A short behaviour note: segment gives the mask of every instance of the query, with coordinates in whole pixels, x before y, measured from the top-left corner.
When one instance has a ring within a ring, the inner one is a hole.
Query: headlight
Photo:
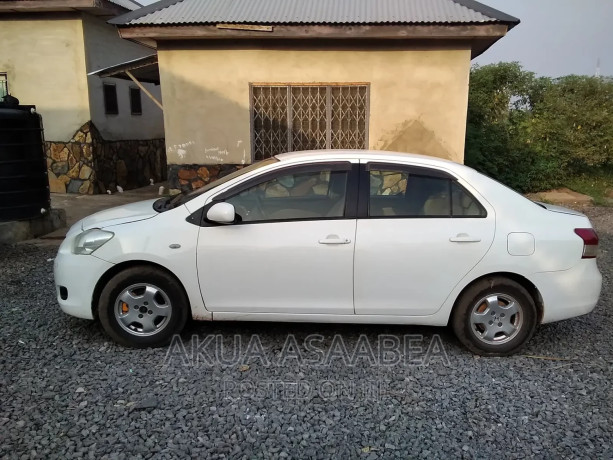
[[[73,251],[76,254],[90,254],[99,248],[113,237],[114,233],[95,228],[93,229],[87,230],[78,235],[75,239]]]

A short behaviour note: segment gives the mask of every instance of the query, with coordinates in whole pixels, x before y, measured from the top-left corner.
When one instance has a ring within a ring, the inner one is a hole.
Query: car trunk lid
[[[579,216],[585,216],[584,214],[578,211],[572,209],[546,203],[540,202],[534,202],[549,211],[559,213],[572,215]]]

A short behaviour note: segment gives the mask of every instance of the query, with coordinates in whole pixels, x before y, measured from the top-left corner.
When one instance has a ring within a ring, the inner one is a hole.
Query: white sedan
[[[532,336],[537,325],[590,313],[597,303],[602,283],[596,261],[598,238],[587,217],[575,211],[532,201],[466,166],[435,158],[399,153],[364,151],[314,151],[282,154],[246,167],[191,193],[131,204],[96,213],[73,225],[59,250],[54,269],[58,300],[63,312],[82,318],[99,319],[108,335],[125,346],[146,347],[167,344],[183,327],[188,317],[208,321],[267,321],[400,324],[440,326],[451,325],[460,341],[473,352],[488,355],[507,355],[518,351]]]

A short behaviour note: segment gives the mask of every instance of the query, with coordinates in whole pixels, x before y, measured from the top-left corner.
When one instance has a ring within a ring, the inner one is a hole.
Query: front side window
[[[328,169],[324,168],[319,170],[279,172],[277,176],[254,185],[225,200],[232,204],[243,222],[280,221],[331,218],[340,218],[344,215],[347,186],[348,171]]]
[[[370,190],[369,197],[369,217],[486,217],[486,211],[474,197],[453,179],[448,177],[438,177],[434,172],[432,176],[428,176],[428,170],[420,171],[403,170],[399,167],[390,169],[371,167],[369,173]]]
[[[0,71],[0,100],[2,100],[8,93],[8,77],[6,73],[1,73]]]
[[[112,115],[118,115],[118,106],[117,93],[115,84],[103,83],[103,92],[104,100],[105,114]]]

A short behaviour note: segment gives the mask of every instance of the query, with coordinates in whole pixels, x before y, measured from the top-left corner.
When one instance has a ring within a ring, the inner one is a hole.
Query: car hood
[[[584,214],[578,211],[560,206],[558,206],[546,203],[540,202],[536,202],[544,208],[550,211],[560,213],[580,216],[584,216]]]
[[[153,203],[157,200],[150,200],[127,204],[101,211],[84,218],[81,222],[83,231],[92,228],[103,228],[128,223],[151,218],[159,214],[153,208]]]

